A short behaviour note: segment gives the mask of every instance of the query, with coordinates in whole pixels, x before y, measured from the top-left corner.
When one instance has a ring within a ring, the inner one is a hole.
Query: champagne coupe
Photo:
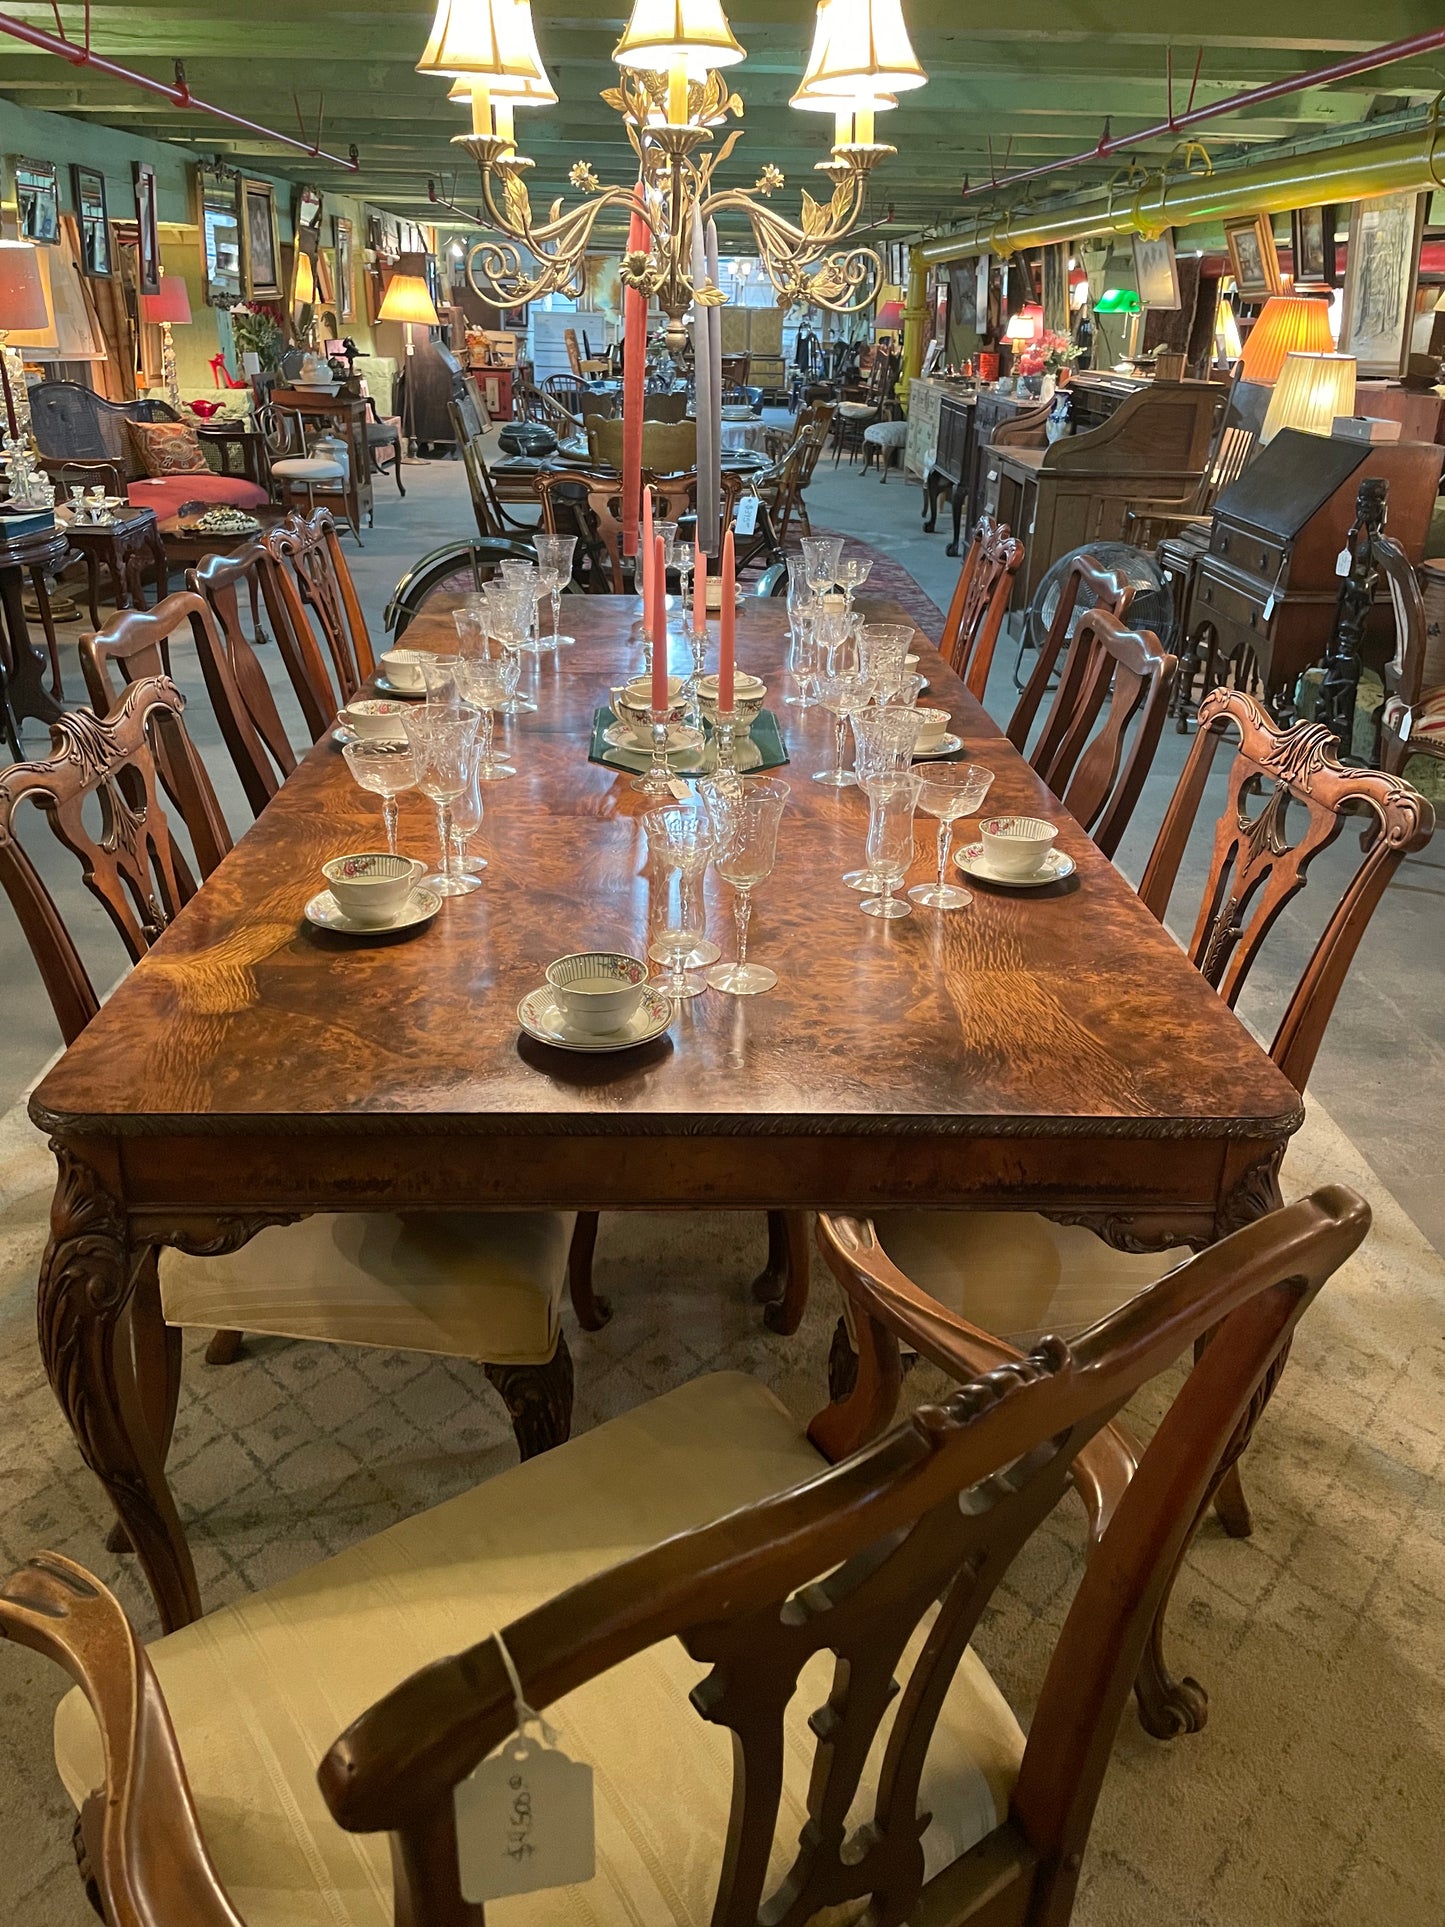
[[[428,703],[409,711],[404,720],[408,738],[416,750],[418,769],[417,785],[436,805],[441,858],[441,870],[421,881],[441,895],[464,895],[480,887],[477,877],[453,874],[451,805],[469,786],[481,713],[471,707]]]
[[[548,647],[554,651],[559,647],[572,647],[576,638],[559,633],[561,594],[571,579],[577,536],[538,532],[533,538],[541,576],[550,595],[552,606],[553,630]]]
[[[960,909],[972,902],[974,893],[946,881],[954,821],[978,812],[993,780],[992,770],[975,764],[938,764],[918,773],[919,787],[918,805],[924,812],[938,819],[936,883],[915,885],[907,892],[910,898],[921,905],[942,910]]]
[[[394,856],[398,854],[397,839],[398,816],[397,795],[416,786],[418,774],[416,752],[409,741],[361,739],[344,745],[343,754],[352,776],[363,790],[380,796],[388,850]]]
[[[865,899],[860,906],[864,913],[882,919],[894,919],[911,915],[910,905],[893,895],[905,877],[914,855],[913,826],[920,779],[910,775],[869,777],[864,785],[871,803],[865,856],[870,870],[882,879],[880,895]]]
[[[863,676],[855,674],[829,674],[820,678],[818,686],[819,702],[834,718],[834,764],[832,769],[815,772],[812,780],[838,789],[854,786],[858,780],[855,773],[844,767],[849,718],[868,706],[873,689]]]
[[[866,792],[869,780],[876,777],[901,777],[909,774],[922,722],[910,709],[869,708],[851,717],[855,743],[855,772],[859,783]],[[884,877],[867,866],[844,873],[843,881],[847,886],[869,896],[878,895],[885,887]]]
[[[664,990],[677,1002],[699,995],[707,986],[705,981],[688,979],[687,970],[718,959],[719,949],[706,938],[706,915],[701,880],[714,847],[710,821],[700,810],[670,807],[647,811],[642,820],[649,847],[653,878],[652,929],[648,958],[670,967]],[[675,909],[672,881],[677,878]]]
[[[770,875],[774,866],[779,825],[789,791],[787,784],[769,779],[741,785],[735,777],[723,782],[705,781],[700,786],[714,831],[714,868],[735,890],[734,909],[738,954],[735,962],[715,964],[706,974],[709,986],[729,994],[750,995],[769,991],[778,981],[775,970],[746,960],[752,890]]]
[[[873,558],[851,556],[846,560],[839,560],[834,580],[843,587],[846,609],[851,615],[854,593],[867,579],[873,567]]]

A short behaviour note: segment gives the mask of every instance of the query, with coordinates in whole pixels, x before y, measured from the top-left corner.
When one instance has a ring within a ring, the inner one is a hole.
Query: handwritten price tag
[[[589,1765],[576,1762],[557,1749],[514,1735],[499,1752],[485,1760],[454,1792],[461,1890],[466,1901],[477,1903],[592,1880],[595,1870],[593,1772]]]
[[[758,510],[760,505],[758,496],[745,494],[738,504],[734,521],[734,527],[737,535],[752,535],[756,530]]]

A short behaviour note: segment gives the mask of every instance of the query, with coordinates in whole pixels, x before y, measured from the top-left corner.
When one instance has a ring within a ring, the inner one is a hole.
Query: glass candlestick
[[[714,774],[737,776],[736,749],[736,730],[737,716],[735,710],[724,711],[719,709],[713,713],[714,747]]]
[[[655,796],[671,794],[671,774],[668,762],[669,709],[652,707],[649,711],[651,726],[651,762],[647,771],[635,776],[630,787],[634,791]]]

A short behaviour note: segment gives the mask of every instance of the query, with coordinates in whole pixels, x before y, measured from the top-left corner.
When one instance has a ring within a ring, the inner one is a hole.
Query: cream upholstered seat
[[[752,1378],[725,1373],[697,1380],[274,1587],[213,1614],[148,1648],[169,1707],[207,1844],[231,1900],[250,1927],[392,1927],[392,1886],[386,1838],[342,1832],[331,1820],[314,1776],[328,1745],[364,1708],[422,1664],[464,1648],[572,1584],[676,1533],[814,1476],[824,1467],[795,1420]],[[562,1747],[595,1769],[598,1873],[589,1885],[505,1901],[508,1926],[704,1927],[710,1916],[730,1806],[731,1736],[693,1713],[686,1692],[705,1671],[674,1641],[650,1648],[550,1707]],[[957,1672],[925,1769],[920,1804],[934,1816],[923,1842],[931,1873],[1003,1821],[1022,1755],[1025,1737],[982,1664],[970,1650]],[[786,1865],[803,1819],[814,1742],[805,1718],[826,1699],[831,1669],[820,1654],[790,1706],[786,1781],[774,1874]],[[102,1777],[98,1733],[84,1698],[71,1692],[56,1715],[56,1760],[77,1804]],[[876,1744],[854,1812],[871,1811],[882,1744]]]
[[[873,1219],[883,1251],[908,1278],[966,1321],[1024,1351],[1046,1332],[1068,1338],[1136,1295],[1191,1254],[1185,1247],[1159,1253],[1135,1254],[1114,1250],[1083,1226],[1059,1224],[1034,1213],[932,1211],[880,1213]]]
[[[345,479],[345,471],[340,463],[330,458],[313,456],[296,456],[273,460],[270,465],[272,474],[282,479],[308,482],[341,481]]]
[[[239,1250],[219,1256],[193,1256],[167,1249],[160,1261],[162,1308],[167,1323],[462,1356],[500,1365],[547,1363],[556,1349],[574,1213],[416,1214],[318,1214],[297,1224],[264,1229]]]

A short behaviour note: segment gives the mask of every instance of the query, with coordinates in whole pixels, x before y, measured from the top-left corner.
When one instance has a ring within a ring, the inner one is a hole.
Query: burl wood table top
[[[973,757],[997,772],[986,809],[1049,815],[1078,866],[1075,880],[1036,894],[977,891],[971,909],[884,922],[863,916],[841,873],[862,861],[867,806],[856,788],[839,793],[810,780],[831,758],[831,717],[784,706],[787,635],[782,603],[749,601],[739,625],[739,663],[765,677],[792,759],[777,775],[791,786],[774,875],[757,890],[749,953],[779,971],[779,987],[762,997],[699,996],[655,1044],[600,1059],[557,1053],[520,1033],[515,1006],[556,956],[592,946],[642,953],[648,928],[643,808],[626,777],[585,760],[594,712],[612,684],[642,668],[632,599],[569,598],[564,609],[578,646],[540,661],[540,711],[507,727],[517,778],[483,786],[486,820],[473,846],[489,859],[480,891],[445,901],[435,922],[410,936],[362,942],[316,931],[301,916],[330,856],[384,846],[378,801],[355,786],[338,748],[324,739],[39,1088],[32,1110],[41,1123],[83,1135],[311,1134],[418,1133],[587,1136],[869,1134],[1282,1139],[1299,1121],[1298,1095],[921,637],[924,670]],[[401,847],[435,862],[432,805],[415,793],[402,797]],[[732,954],[731,891],[708,874],[712,934]],[[447,647],[455,635],[442,610],[413,624],[407,644]],[[931,873],[934,821],[920,815],[913,881]]]

